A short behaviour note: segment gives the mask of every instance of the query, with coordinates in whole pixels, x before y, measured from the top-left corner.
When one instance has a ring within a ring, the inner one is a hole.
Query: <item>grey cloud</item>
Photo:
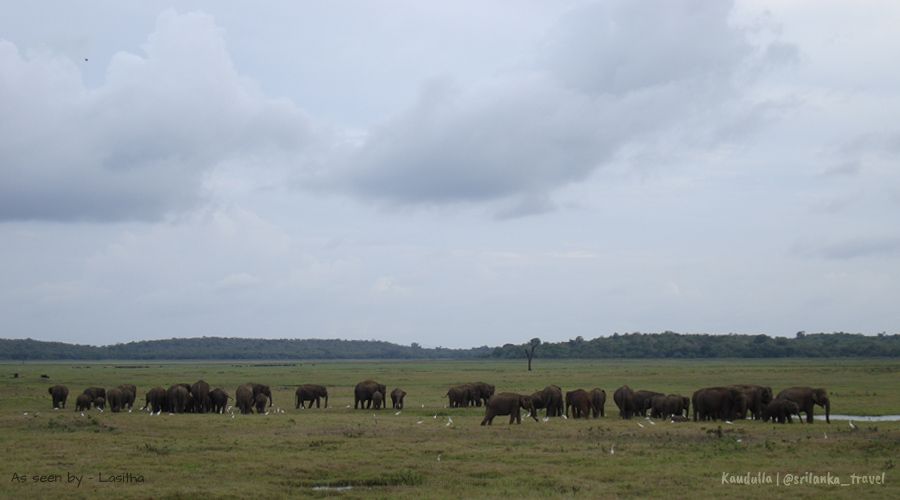
[[[860,237],[830,244],[822,248],[819,252],[821,256],[829,259],[842,260],[867,257],[900,255],[900,237],[894,236],[885,236],[881,237]]]
[[[547,210],[548,202],[535,212],[533,200],[547,200],[556,188],[584,180],[613,157],[624,146],[652,140],[682,122],[714,131],[717,114],[729,114],[728,120],[745,123],[733,130],[746,129],[752,121],[733,116],[745,112],[760,112],[759,107],[736,105],[725,112],[726,104],[740,99],[733,81],[740,66],[763,51],[748,43],[744,31],[729,24],[730,2],[625,2],[590,4],[572,11],[548,37],[533,68],[506,73],[468,88],[458,88],[448,78],[425,84],[416,103],[366,134],[361,144],[346,155],[325,181],[333,188],[390,204],[421,205],[500,201],[506,206],[497,216],[508,217]]]
[[[12,43],[0,41],[0,108],[5,110],[0,123],[0,220],[35,219],[64,220],[80,219],[99,220],[157,219],[167,213],[191,207],[200,197],[203,176],[221,162],[245,156],[262,157],[272,151],[300,151],[314,133],[310,120],[291,103],[267,98],[234,69],[220,31],[209,16],[197,13],[180,15],[170,11],[159,16],[155,32],[148,38],[142,55],[118,52],[110,61],[104,82],[96,89],[83,86],[80,69],[74,61],[45,54],[23,56]]]

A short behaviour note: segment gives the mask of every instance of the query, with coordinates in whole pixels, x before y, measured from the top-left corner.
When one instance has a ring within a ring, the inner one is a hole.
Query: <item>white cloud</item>
[[[0,143],[0,219],[100,220],[153,219],[191,207],[200,199],[203,176],[219,164],[233,158],[258,158],[286,151],[299,157],[315,133],[308,117],[289,101],[270,99],[258,92],[253,82],[241,76],[231,62],[222,33],[210,16],[198,13],[178,14],[170,10],[161,14],[140,55],[120,51],[110,60],[103,83],[94,89],[84,86],[78,62],[46,53],[21,53],[13,43],[0,41]]]

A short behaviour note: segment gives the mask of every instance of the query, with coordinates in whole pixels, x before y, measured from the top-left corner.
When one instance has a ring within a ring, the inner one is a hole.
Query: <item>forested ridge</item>
[[[116,359],[124,360],[251,359],[468,359],[479,358],[524,359],[527,342],[493,347],[484,346],[466,349],[424,348],[415,343],[409,346],[374,340],[310,339],[263,339],[208,337],[139,341],[103,346],[83,345],[25,339],[0,339],[0,360],[93,360]],[[735,358],[824,357],[900,357],[900,334],[881,334],[874,336],[839,332],[808,334],[800,332],[793,338],[735,334],[720,335],[665,332],[617,334],[588,340],[579,337],[568,341],[541,343],[534,353],[535,359],[596,358]]]

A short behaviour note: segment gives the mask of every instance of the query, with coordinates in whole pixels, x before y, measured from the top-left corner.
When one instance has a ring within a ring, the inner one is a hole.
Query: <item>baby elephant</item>
[[[381,409],[383,402],[384,398],[383,394],[379,391],[376,391],[372,396],[372,402],[374,409]]]
[[[86,394],[80,394],[76,399],[76,404],[75,411],[85,411],[91,408],[92,399],[90,395]]]
[[[763,419],[766,423],[770,420],[783,424],[786,422],[793,423],[792,419],[792,415],[797,415],[798,419],[802,420],[799,414],[800,409],[797,403],[784,399],[775,399],[768,404],[763,410]]]
[[[500,415],[510,415],[509,425],[515,422],[521,425],[521,409],[525,409],[529,411],[532,418],[538,422],[530,396],[522,395],[514,393],[501,393],[493,396],[489,399],[485,406],[486,410],[485,416],[480,425],[491,425],[495,416]]]
[[[391,392],[392,408],[398,410],[402,410],[404,405],[404,399],[407,393],[400,388],[396,388]]]
[[[265,394],[259,393],[256,397],[254,402],[257,414],[262,414],[266,412],[266,406],[268,402],[268,398]]]

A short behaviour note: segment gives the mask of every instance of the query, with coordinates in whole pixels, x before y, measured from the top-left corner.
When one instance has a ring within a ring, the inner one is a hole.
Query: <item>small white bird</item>
[[[440,462],[441,460],[441,455],[439,454],[437,458],[437,461]]]
[[[81,412],[81,416],[84,417],[85,416],[84,412]]]
[[[234,413],[231,413],[231,418],[234,419],[235,417]]]
[[[644,425],[639,422],[637,424],[640,428],[644,428]]]
[[[525,418],[527,418],[531,417],[531,413],[529,410],[525,416]]]
[[[567,415],[561,415],[562,418],[567,420],[568,419]]]
[[[828,439],[827,433],[823,433],[824,439]]]
[[[347,404],[349,405],[346,405],[346,408],[351,408],[351,405]]]
[[[736,439],[737,444],[738,443],[742,442],[742,439]]]
[[[422,424],[423,422],[424,421],[420,420],[415,423],[417,424]]]
[[[448,424],[452,424],[453,422],[452,418],[448,416]]]
[[[610,455],[614,455],[615,451],[614,450],[614,445],[611,445],[610,452],[609,450]]]
[[[401,414],[401,411],[398,411],[393,415],[397,416]]]
[[[226,409],[226,411],[231,411],[233,407],[230,404]]]
[[[729,421],[726,420],[725,423],[731,425],[733,425],[733,422]]]
[[[436,419],[437,418],[437,414],[436,413],[433,417],[433,419]]]
[[[422,403],[421,408],[425,408],[425,405],[423,404]]]
[[[857,427],[851,420],[849,422],[848,420],[849,426],[850,428],[854,430],[858,428]]]
[[[28,412],[24,412],[23,415],[23,416],[27,416],[28,414]]]
[[[541,420],[545,423],[549,421],[549,417],[546,417],[546,416]]]
[[[269,415],[269,413],[271,412],[267,411],[266,410],[265,415]]]
[[[132,409],[129,409],[128,413],[132,413]]]
[[[651,424],[649,425],[656,425],[654,421],[650,420],[647,421]]]
[[[101,414],[102,413],[105,411],[101,408],[98,408],[98,410]]]

